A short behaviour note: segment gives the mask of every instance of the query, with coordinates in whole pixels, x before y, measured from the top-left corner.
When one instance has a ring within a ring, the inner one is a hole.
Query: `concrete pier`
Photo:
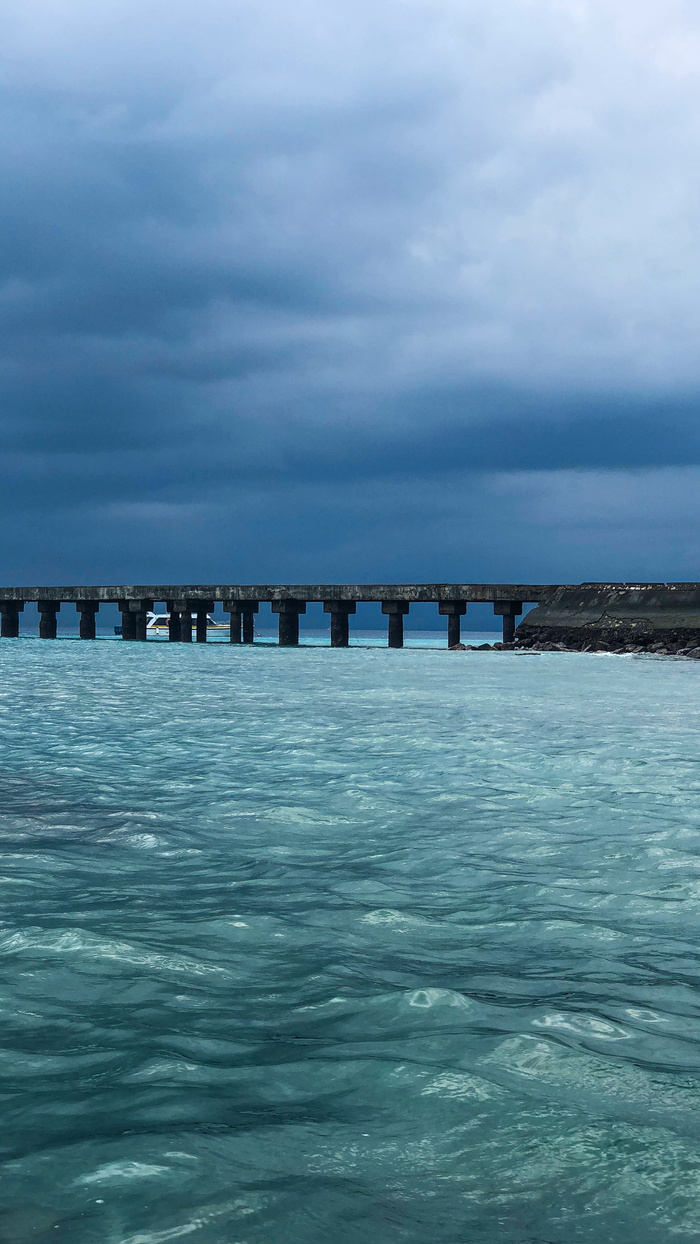
[[[96,639],[96,616],[99,609],[99,601],[80,601],[76,603],[76,608],[79,614],[79,634],[81,639]]]
[[[39,638],[54,639],[57,637],[57,614],[60,610],[60,602],[53,600],[41,600],[37,602],[37,608],[40,616],[39,629]]]
[[[147,611],[144,609],[137,609],[134,613],[134,639],[140,642],[145,642],[147,639]]]
[[[284,599],[271,602],[272,612],[279,614],[279,627],[278,638],[279,646],[296,646],[299,642],[299,615],[306,612],[306,604],[303,600],[295,599]]]
[[[351,601],[330,600],[323,603],[324,612],[330,614],[330,641],[332,647],[349,647],[349,614],[356,614],[356,603]]]
[[[196,607],[196,642],[203,643],[207,641],[207,629],[208,615],[214,608],[214,601],[207,601],[205,602],[199,602]]]
[[[174,602],[170,601],[165,603],[168,614],[168,638],[169,642],[179,642],[181,635],[181,621],[180,612],[174,608]]]
[[[118,604],[122,619],[122,639],[129,641],[147,641],[147,613],[153,609],[154,600],[145,598],[119,599]]]
[[[299,641],[299,618],[309,603],[320,603],[330,618],[331,646],[346,647],[349,641],[349,619],[359,602],[377,602],[388,619],[388,642],[391,647],[403,646],[403,621],[412,603],[434,603],[440,615],[448,618],[447,643],[452,649],[459,644],[461,621],[470,603],[490,602],[503,623],[503,642],[520,646],[546,643],[573,648],[629,645],[638,648],[670,646],[669,651],[700,650],[700,583],[589,583],[577,585],[435,583],[431,584],[171,585],[0,587],[0,636],[13,639],[19,635],[19,616],[26,603],[37,603],[40,615],[40,637],[56,638],[58,613],[63,604],[74,604],[80,616],[80,638],[95,639],[95,616],[102,604],[117,604],[122,615],[122,638],[127,641],[146,640],[146,615],[156,602],[170,613],[169,638],[172,642],[192,642],[192,614],[197,616],[197,640],[206,641],[205,617],[221,602],[231,618],[230,642],[250,644],[255,640],[255,617],[261,601],[268,602],[279,618],[279,641],[282,646],[296,646]],[[536,605],[515,630],[526,603]]]
[[[230,613],[229,636],[231,643],[240,644],[242,641],[242,614],[240,606],[237,602],[224,601],[223,605],[224,611]]]
[[[522,601],[502,601],[500,602],[494,602],[494,614],[503,618],[503,630],[502,634],[504,643],[512,643],[515,636],[515,618],[521,615],[523,611]]]
[[[136,639],[136,623],[135,614],[130,608],[130,601],[121,599],[118,603],[121,615],[121,632],[122,640],[127,641],[132,641]]]
[[[180,618],[180,641],[186,643],[192,643],[192,613],[189,607],[184,607],[179,610]]]
[[[253,644],[255,635],[255,615],[259,610],[259,604],[258,600],[242,601],[242,613],[243,619],[242,632],[243,644]]]
[[[382,612],[388,616],[388,648],[402,648],[404,643],[403,624],[403,617],[409,613],[410,602],[401,600],[382,601]]]
[[[464,601],[440,601],[438,607],[439,615],[445,615],[448,617],[447,644],[448,648],[453,648],[461,642],[461,617],[465,615],[467,611],[467,603]]]
[[[19,637],[19,614],[24,608],[24,604],[20,602],[10,602],[0,602],[0,637],[9,638],[15,638]]]

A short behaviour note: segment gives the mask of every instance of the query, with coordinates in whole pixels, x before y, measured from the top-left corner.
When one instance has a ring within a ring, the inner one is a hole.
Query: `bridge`
[[[207,615],[219,602],[230,616],[230,639],[232,643],[253,643],[254,619],[261,602],[268,602],[279,621],[279,645],[293,646],[299,643],[299,619],[309,603],[320,602],[330,618],[331,647],[343,647],[349,644],[349,621],[359,602],[377,602],[388,621],[388,646],[397,648],[403,645],[404,619],[413,603],[436,603],[438,614],[447,618],[447,646],[460,643],[461,621],[470,602],[493,602],[494,613],[503,619],[503,642],[513,642],[516,618],[522,613],[523,604],[543,601],[556,589],[551,585],[495,584],[436,584],[228,585],[128,585],[0,588],[0,636],[7,638],[19,637],[20,614],[27,603],[36,603],[40,615],[39,630],[40,638],[57,638],[59,614],[63,605],[74,605],[79,615],[79,634],[82,639],[96,638],[96,616],[102,604],[117,604],[122,616],[122,639],[129,641],[145,641],[147,613],[162,604],[169,615],[169,640],[176,642],[191,642],[193,626],[197,643],[207,641]]]
[[[402,648],[404,619],[413,603],[434,603],[447,621],[446,634],[448,648],[460,643],[461,622],[470,603],[493,603],[494,613],[502,618],[504,643],[514,642],[516,620],[526,602],[539,606],[520,628],[541,638],[569,636],[573,627],[596,633],[602,627],[635,627],[647,630],[700,633],[700,583],[610,583],[569,585],[508,583],[474,584],[436,583],[424,584],[128,585],[0,588],[0,636],[18,638],[20,617],[26,603],[38,605],[40,638],[57,638],[58,615],[64,605],[74,606],[79,616],[79,637],[87,640],[96,638],[96,616],[102,604],[117,604],[122,616],[122,638],[127,641],[146,641],[147,613],[161,603],[169,616],[169,640],[175,642],[191,642],[194,628],[196,642],[207,642],[207,615],[219,602],[230,616],[231,643],[253,643],[254,619],[261,602],[267,602],[278,617],[280,646],[293,646],[299,643],[299,619],[309,603],[321,603],[330,620],[331,647],[348,646],[350,618],[360,602],[378,602],[388,622],[388,646]]]

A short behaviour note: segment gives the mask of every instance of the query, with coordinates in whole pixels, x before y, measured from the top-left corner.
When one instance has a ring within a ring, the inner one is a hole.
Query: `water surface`
[[[0,1241],[141,1244],[183,1239],[203,1244],[556,1244],[700,1238],[699,979],[700,851],[699,766],[700,664],[675,660],[575,654],[449,653],[424,647],[405,651],[21,641],[0,642],[0,846],[2,850]]]

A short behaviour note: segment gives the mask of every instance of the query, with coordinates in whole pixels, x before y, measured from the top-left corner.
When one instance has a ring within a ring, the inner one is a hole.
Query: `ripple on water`
[[[699,956],[697,946],[700,851],[698,731],[700,667],[687,663],[478,653],[455,659],[441,651],[300,651],[4,642],[0,646],[0,841],[3,886],[0,1081],[3,1103],[0,1244],[47,1240],[87,1244],[151,1244],[185,1238],[212,1244],[320,1244],[463,1243],[696,1240],[700,1237]]]

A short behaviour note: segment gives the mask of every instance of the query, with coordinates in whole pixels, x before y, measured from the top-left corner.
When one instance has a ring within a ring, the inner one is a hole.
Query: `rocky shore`
[[[513,643],[500,643],[473,645],[461,643],[450,648],[449,651],[509,651],[552,652],[592,652],[664,656],[668,655],[700,660],[700,638],[696,634],[690,641],[682,638],[661,641],[656,637],[650,635],[645,643],[640,637],[626,643],[618,636],[607,638],[596,635],[588,637],[578,634],[566,640],[539,639],[534,636],[518,639]]]
[[[669,655],[700,659],[700,637],[696,634],[689,638],[683,637],[662,639],[653,635],[626,640],[617,635],[607,637],[603,635],[587,636],[579,634],[563,640],[554,640],[550,637],[541,640],[534,636],[517,640],[514,648],[546,652],[556,651],[579,652],[606,652],[622,654],[632,654]]]
[[[696,659],[700,657],[700,584],[625,585],[587,584],[559,589],[524,616],[516,632],[515,640],[518,648],[542,651],[572,651],[662,655],[669,655]]]

